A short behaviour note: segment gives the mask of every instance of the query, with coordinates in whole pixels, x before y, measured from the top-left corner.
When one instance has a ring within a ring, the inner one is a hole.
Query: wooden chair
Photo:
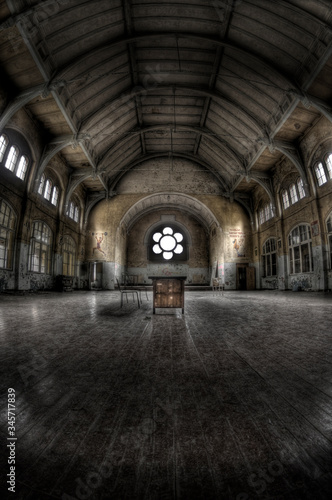
[[[147,286],[143,285],[138,285],[138,275],[135,275],[131,274],[131,275],[124,273],[123,276],[123,281],[125,286],[125,290],[129,290],[138,291],[140,296],[140,300],[142,304],[142,302],[141,291],[145,291],[147,301],[148,301]]]
[[[212,291],[221,291],[223,296],[224,285],[223,287],[222,280],[219,278],[214,278],[212,282]]]
[[[121,307],[123,307],[123,296],[126,295],[127,303],[128,301],[128,294],[132,293],[133,295],[133,301],[135,301],[134,294],[136,294],[138,306],[140,309],[140,302],[141,302],[138,290],[130,289],[123,288],[120,284],[118,278],[116,278],[118,288],[121,294]]]

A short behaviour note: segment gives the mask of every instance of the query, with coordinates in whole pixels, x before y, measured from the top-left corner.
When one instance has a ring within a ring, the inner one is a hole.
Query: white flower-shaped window
[[[155,254],[162,254],[164,259],[169,260],[173,257],[174,253],[178,255],[182,253],[184,249],[182,245],[180,244],[183,240],[183,235],[179,232],[174,233],[173,229],[169,227],[165,227],[161,232],[157,232],[153,234],[153,239],[155,243],[152,249]]]

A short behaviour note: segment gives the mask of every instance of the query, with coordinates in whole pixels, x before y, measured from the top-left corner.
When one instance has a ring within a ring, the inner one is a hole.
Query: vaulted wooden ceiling
[[[301,166],[298,141],[322,114],[332,120],[332,3],[327,0],[194,0],[187,2],[177,0],[45,0],[0,0],[0,45],[1,85],[7,92],[7,105],[1,110],[0,127],[4,127],[17,110],[24,106],[42,130],[47,144],[38,170],[39,174],[53,155],[60,152],[70,168],[76,185],[82,182],[88,192],[115,192],[118,179],[145,159],[172,156],[192,159],[217,178],[225,196],[247,196],[258,182],[268,185],[271,170],[280,157],[285,154]]]

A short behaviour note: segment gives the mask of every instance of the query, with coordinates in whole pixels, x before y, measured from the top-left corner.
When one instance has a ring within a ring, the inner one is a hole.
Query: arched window
[[[298,177],[295,182],[293,182],[288,186],[284,188],[281,192],[282,204],[284,210],[296,203],[305,197],[305,192],[302,178]]]
[[[24,180],[28,165],[28,160],[27,156],[23,155],[22,155],[19,162],[16,174],[17,178],[18,177],[22,180]]]
[[[0,163],[22,181],[24,182],[31,158],[31,153],[27,142],[23,136],[15,130],[7,129],[5,134],[0,135]]]
[[[38,189],[38,194],[43,195],[45,183],[46,177],[45,179],[45,175],[44,173],[41,177]]]
[[[272,205],[272,203],[267,203],[269,204],[265,204],[259,211],[259,224],[262,224],[267,221],[274,217],[274,213]]]
[[[289,198],[287,189],[282,191],[282,196],[283,208],[286,209],[290,206]]]
[[[75,276],[75,264],[76,246],[74,240],[69,236],[65,236],[64,238],[63,251],[63,275],[70,276]]]
[[[0,199],[0,268],[5,269],[12,269],[13,265],[14,242],[15,236],[15,232],[16,218],[12,209],[3,199]]]
[[[316,177],[318,184],[318,186],[321,186],[327,182],[327,177],[326,172],[324,166],[322,162],[320,162],[315,165],[315,171]]]
[[[301,199],[305,197],[305,192],[302,178],[300,176],[297,180],[297,186],[299,195],[299,199]]]
[[[267,277],[271,276],[275,276],[277,273],[277,265],[276,242],[276,238],[269,238],[263,246],[262,252],[263,276]]]
[[[298,226],[291,231],[288,238],[289,248],[290,270],[290,274],[302,273],[309,272],[313,271],[312,247],[310,226],[306,224]]]
[[[54,186],[52,193],[51,203],[55,206],[57,206],[58,198],[59,194],[59,190],[57,186]]]
[[[289,187],[290,196],[291,200],[291,204],[293,204],[297,202],[298,201],[298,197],[296,188],[295,184],[291,184]]]
[[[59,194],[59,189],[54,183],[51,178],[46,177],[44,173],[41,177],[38,189],[38,194],[40,194],[45,199],[51,203],[52,205],[57,206],[58,202]]]
[[[46,274],[49,274],[51,269],[51,253],[52,237],[52,233],[49,227],[44,223],[40,221],[37,221],[33,223],[32,236],[30,243],[29,268],[30,271],[35,272]]]
[[[188,251],[186,237],[183,231],[173,224],[164,224],[155,229],[151,234],[149,244],[149,260],[156,261],[184,261],[188,260]]]
[[[332,179],[332,153],[328,155],[325,160],[328,173],[329,178]]]
[[[72,201],[70,201],[67,210],[67,216],[76,222],[80,221],[79,220],[79,215],[80,213],[78,205]]]
[[[15,168],[17,161],[19,153],[18,148],[12,145],[9,151],[5,165],[6,168],[13,172]]]
[[[9,141],[6,135],[2,134],[0,138],[0,161],[1,163],[3,159],[8,145]]]
[[[46,180],[46,181],[44,193],[44,198],[48,201],[50,201],[52,190],[53,184],[51,180],[49,179]]]
[[[332,268],[332,212],[331,212],[327,220],[326,225],[327,229],[327,233],[329,253],[329,266],[331,270]]]

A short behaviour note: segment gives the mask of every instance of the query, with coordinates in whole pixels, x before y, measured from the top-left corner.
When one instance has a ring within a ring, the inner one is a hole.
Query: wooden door
[[[236,286],[237,290],[246,290],[247,288],[247,278],[246,269],[248,265],[249,264],[237,264],[236,282]]]
[[[246,270],[246,289],[249,290],[255,290],[255,268],[253,267],[247,267]]]

